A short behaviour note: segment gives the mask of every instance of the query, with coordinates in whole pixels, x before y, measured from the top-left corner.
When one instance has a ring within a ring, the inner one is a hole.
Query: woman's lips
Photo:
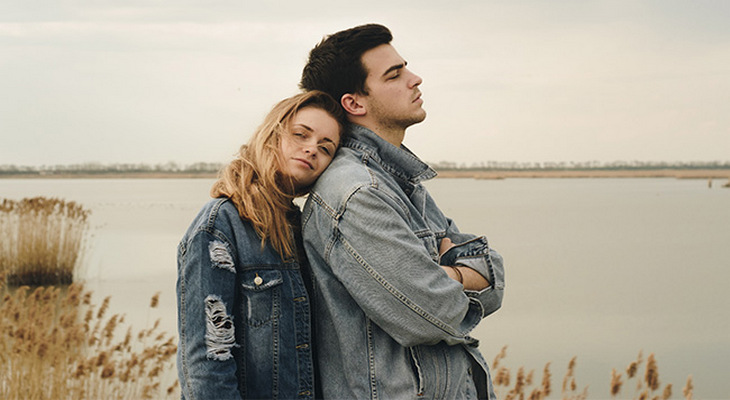
[[[308,161],[304,159],[298,158],[294,158],[294,160],[302,164],[307,166],[308,168],[313,170],[314,168],[312,164]]]

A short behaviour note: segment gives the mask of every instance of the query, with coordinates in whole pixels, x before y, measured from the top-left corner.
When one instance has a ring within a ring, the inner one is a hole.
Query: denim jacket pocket
[[[246,315],[248,324],[254,327],[263,325],[279,316],[281,299],[281,286],[283,279],[281,271],[277,270],[248,270],[242,273],[241,284],[243,291],[243,315]]]
[[[411,361],[413,369],[414,377],[416,381],[417,393],[417,397],[422,397],[425,391],[419,356],[418,355],[418,348],[415,346],[408,348],[411,356]]]

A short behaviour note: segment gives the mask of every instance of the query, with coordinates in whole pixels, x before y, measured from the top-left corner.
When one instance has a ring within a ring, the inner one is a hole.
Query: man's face
[[[404,130],[409,126],[423,121],[427,114],[422,107],[423,101],[418,87],[423,80],[406,68],[406,62],[390,44],[384,44],[364,52],[361,59],[368,74],[365,83],[365,87],[368,93],[364,98],[368,116],[379,126]]]

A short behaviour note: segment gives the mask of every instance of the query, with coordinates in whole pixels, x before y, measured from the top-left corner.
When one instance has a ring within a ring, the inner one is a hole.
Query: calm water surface
[[[503,363],[515,371],[521,366],[535,370],[539,380],[544,363],[551,362],[554,389],[559,389],[569,359],[577,355],[577,386],[589,385],[590,398],[607,398],[611,369],[623,370],[642,348],[645,354],[656,353],[661,383],[673,383],[675,396],[679,398],[688,374],[693,374],[697,398],[730,398],[730,296],[726,296],[730,267],[730,190],[698,180],[650,179],[518,179],[498,180],[436,179],[426,184],[446,214],[454,219],[462,231],[487,235],[492,246],[506,258],[507,286],[503,309],[483,321],[474,333],[488,361],[506,344],[509,354]],[[161,317],[163,329],[175,333],[175,258],[177,242],[205,200],[212,180],[0,180],[0,196],[14,199],[42,195],[78,201],[92,210],[90,239],[82,273],[98,299],[111,294],[111,311],[125,313],[135,329],[142,329]],[[149,310],[149,298],[161,291],[160,308]],[[633,397],[633,382],[623,388],[623,397]]]

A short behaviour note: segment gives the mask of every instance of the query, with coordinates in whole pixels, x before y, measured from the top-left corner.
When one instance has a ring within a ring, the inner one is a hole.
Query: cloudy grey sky
[[[592,1],[588,0],[460,1],[250,1],[134,0],[120,1],[2,0],[0,10],[0,164],[47,165],[93,162],[109,163],[226,162],[277,100],[296,93],[299,76],[310,48],[326,34],[363,23],[378,22],[389,26],[395,35],[394,45],[422,78],[427,120],[408,130],[405,143],[428,162],[452,161],[470,164],[485,161],[701,161],[730,161],[730,2],[723,0]]]

